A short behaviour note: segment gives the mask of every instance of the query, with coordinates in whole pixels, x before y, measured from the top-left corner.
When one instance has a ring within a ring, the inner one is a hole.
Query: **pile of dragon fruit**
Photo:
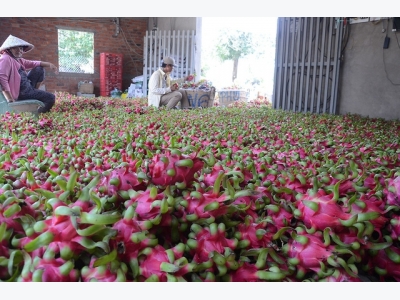
[[[225,282],[272,281],[278,282],[343,281],[400,281],[400,122],[350,115],[340,116],[296,113],[273,110],[267,105],[181,110],[170,110],[147,107],[147,99],[80,98],[58,93],[54,110],[35,119],[28,113],[0,115],[0,280],[4,282],[28,282],[33,281],[56,282],[143,282],[147,281],[196,282],[212,281]]]

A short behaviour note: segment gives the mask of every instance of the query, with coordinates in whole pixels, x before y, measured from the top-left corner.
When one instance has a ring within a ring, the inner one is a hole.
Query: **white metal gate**
[[[147,85],[148,87],[148,81],[152,73],[160,67],[163,57],[168,56],[174,58],[177,67],[172,70],[171,79],[183,78],[194,73],[195,67],[195,30],[189,30],[165,31],[159,30],[161,31],[147,31],[144,40],[144,57],[143,80],[143,92],[146,96],[148,92]]]
[[[335,114],[336,110],[338,94],[340,61],[342,53],[342,41],[344,34],[343,18],[278,18],[278,27],[276,47],[276,55],[274,89],[273,105],[275,109],[290,110],[297,112],[326,113]]]

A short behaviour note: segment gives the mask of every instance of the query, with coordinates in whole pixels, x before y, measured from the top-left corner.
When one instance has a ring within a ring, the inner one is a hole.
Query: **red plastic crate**
[[[110,92],[115,88],[122,90],[122,79],[123,71],[122,67],[123,63],[123,54],[103,52],[104,53],[100,53],[100,96],[110,96]]]

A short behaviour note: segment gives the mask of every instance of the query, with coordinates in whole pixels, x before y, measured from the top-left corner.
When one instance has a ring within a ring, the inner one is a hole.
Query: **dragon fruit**
[[[170,209],[167,199],[163,192],[158,193],[156,186],[152,186],[143,191],[139,191],[135,194],[128,200],[124,204],[127,209],[130,205],[135,205],[135,215],[140,227],[144,230],[150,229],[154,225],[166,224],[170,224],[171,220],[171,215],[167,213]]]
[[[400,281],[400,250],[395,247],[390,247],[385,249],[379,250],[376,255],[372,259],[372,264],[374,267],[375,271],[380,277],[381,281],[385,281],[388,279],[393,279],[396,281]]]
[[[353,215],[357,215],[357,222],[370,221],[374,227],[376,231],[380,231],[383,226],[385,225],[388,220],[388,218],[384,216],[384,212],[385,206],[384,201],[375,198],[369,197],[365,194],[362,194],[357,202],[351,204],[350,208],[349,213]]]
[[[193,232],[192,238],[188,240],[188,244],[193,254],[193,262],[200,263],[209,261],[211,256],[215,253],[223,255],[225,252],[225,246],[233,250],[236,249],[238,242],[236,238],[230,239],[226,237],[225,227],[223,223],[218,224],[213,223],[206,227],[202,227],[196,224],[192,224],[191,228]]]
[[[231,272],[223,277],[224,281],[235,282],[252,282],[275,281],[280,281],[284,280],[286,276],[285,273],[278,271],[260,270],[253,264],[247,262],[243,262],[237,270]]]
[[[288,262],[293,265],[303,268],[306,270],[312,270],[315,272],[319,272],[321,267],[321,263],[325,264],[330,256],[332,256],[335,249],[332,245],[326,247],[321,239],[321,238],[315,235],[306,233],[302,232],[304,233],[299,234],[295,234],[295,238],[290,240],[286,244],[282,246],[282,250],[288,258]]]
[[[134,217],[134,209],[131,205],[124,213],[124,218],[115,223],[111,228],[117,232],[115,238],[111,242],[111,247],[117,250],[118,256],[121,262],[126,262],[131,268],[135,278],[138,274],[138,265],[137,256],[139,252],[148,247],[155,247],[158,243],[158,239],[147,231],[142,231],[138,222]]]
[[[204,177],[203,181],[206,187],[213,187],[216,181],[217,181],[218,175],[219,177],[221,173],[225,173],[225,171],[222,165],[218,163],[218,164],[213,165],[213,166],[210,172],[205,174],[204,173]]]
[[[399,240],[400,242],[400,216],[393,216],[390,220],[390,224],[388,229],[390,230],[390,235],[393,240]]]
[[[265,206],[266,212],[267,210],[268,215],[267,217],[270,222],[275,225],[278,230],[283,227],[289,226],[291,223],[294,214],[288,211],[282,206],[274,204],[270,204]]]
[[[350,214],[344,212],[339,204],[334,200],[330,194],[326,194],[324,190],[319,190],[315,195],[309,194],[303,196],[301,200],[298,200],[297,204],[297,208],[301,213],[300,220],[302,220],[307,227],[312,228],[323,231],[325,228],[329,227],[335,230],[339,231],[344,228],[343,222],[351,218]]]
[[[139,266],[140,276],[144,281],[148,280],[152,280],[164,282],[167,281],[167,273],[176,273],[180,268],[176,265],[170,262],[170,260],[166,251],[161,245],[157,245],[153,248],[147,248],[140,252],[138,258],[139,262]]]
[[[43,256],[31,256],[35,259],[25,258],[25,267],[26,272],[22,272],[19,281],[57,282],[74,282],[78,281],[80,275],[78,270],[74,269],[75,265],[72,260],[65,260],[60,257],[57,258],[56,255],[55,247],[50,246],[43,252]],[[24,255],[29,256],[29,253]]]
[[[395,177],[397,178],[391,179],[389,180],[388,185],[387,192],[386,190],[387,196],[387,204],[390,205],[400,205],[400,176]]]
[[[128,281],[126,275],[128,270],[126,265],[116,260],[107,263],[96,265],[99,259],[95,257],[91,257],[89,265],[83,267],[81,271],[81,277],[83,282],[124,282]]]
[[[340,268],[336,268],[333,272],[333,274],[325,277],[318,280],[320,282],[361,282],[362,280],[358,277],[354,277],[349,275],[344,269]]]
[[[203,168],[204,162],[200,158],[196,157],[196,153],[190,155],[186,155],[179,153],[171,152],[167,152],[163,155],[155,155],[150,163],[148,167],[148,176],[152,184],[164,186],[171,185],[178,183],[183,183],[187,186],[191,185],[194,178],[195,173],[196,173]]]
[[[136,167],[131,167],[128,163],[124,166],[118,167],[114,169],[107,173],[107,176],[104,176],[98,185],[99,186],[103,186],[107,187],[107,194],[111,196],[119,191],[127,191],[131,189],[137,191],[141,190],[145,190],[146,186],[145,182],[141,179],[138,178],[136,171]]]
[[[238,240],[240,245],[247,249],[256,248],[263,248],[271,245],[273,235],[277,232],[276,227],[266,222],[261,222],[257,223],[248,215],[243,223],[238,224],[234,235]]]

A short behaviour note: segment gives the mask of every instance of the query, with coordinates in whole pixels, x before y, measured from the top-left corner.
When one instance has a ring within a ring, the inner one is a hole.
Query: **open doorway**
[[[217,90],[236,86],[249,91],[249,100],[253,100],[260,94],[265,95],[271,102],[274,83],[275,51],[275,46],[277,26],[277,17],[202,17],[202,40],[201,59],[202,77],[211,81]],[[215,49],[222,43],[222,34],[234,34],[238,32],[250,33],[251,38],[249,42],[252,49],[251,53],[244,56],[238,59],[236,77],[232,75],[234,71],[234,64],[233,60],[222,60]]]

